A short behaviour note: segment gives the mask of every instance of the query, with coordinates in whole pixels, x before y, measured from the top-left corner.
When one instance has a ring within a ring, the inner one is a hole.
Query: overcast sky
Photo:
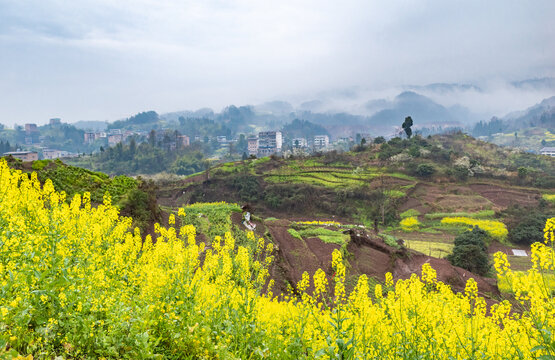
[[[469,1],[322,1],[282,0],[278,1],[94,0],[0,0],[0,106],[3,124],[32,122],[45,123],[51,117],[60,117],[69,122],[80,120],[113,120],[151,109],[162,112],[210,107],[218,111],[227,104],[254,104],[268,100],[300,98],[323,91],[353,87],[380,90],[406,84],[424,84],[438,82],[476,83],[517,80],[555,75],[555,31],[553,23],[555,1]]]

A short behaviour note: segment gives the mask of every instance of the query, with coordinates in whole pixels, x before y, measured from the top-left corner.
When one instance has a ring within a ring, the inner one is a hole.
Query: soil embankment
[[[386,272],[391,272],[395,280],[409,278],[414,273],[421,276],[422,265],[428,263],[436,270],[438,280],[450,285],[456,291],[463,291],[467,280],[471,277],[475,279],[482,294],[495,295],[499,294],[495,281],[484,278],[461,268],[453,266],[446,260],[427,256],[405,248],[397,249],[384,243],[381,238],[374,236],[363,230],[350,231],[351,239],[347,247],[350,277],[357,277],[363,274],[383,282]],[[293,237],[287,230],[290,222],[286,220],[267,221],[266,225],[273,241],[277,244],[278,255],[272,273],[276,282],[276,290],[286,291],[288,284],[294,287],[301,280],[303,272],[308,272],[311,276],[319,267],[327,274],[330,282],[333,276],[333,270],[331,266],[331,255],[334,249],[339,249],[340,245],[323,243],[319,238],[311,238],[304,240]]]

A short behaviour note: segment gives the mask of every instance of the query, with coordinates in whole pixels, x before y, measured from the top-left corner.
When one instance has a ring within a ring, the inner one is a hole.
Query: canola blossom
[[[545,200],[550,202],[555,203],[555,194],[544,194],[543,193],[542,198]]]
[[[464,225],[473,226],[477,226],[485,231],[493,238],[497,240],[502,241],[506,239],[508,234],[508,231],[506,227],[503,223],[499,221],[489,220],[482,220],[466,217],[444,217],[441,221],[442,224]]]
[[[207,244],[196,242],[196,228],[187,224],[178,228],[156,225],[156,236],[142,238],[138,230],[130,231],[131,219],[120,217],[107,194],[102,205],[91,206],[89,194],[77,195],[68,203],[64,194],[55,191],[49,180],[42,187],[34,174],[29,175],[8,168],[4,160],[0,160],[0,358],[20,355],[38,359],[71,358],[149,359],[153,358],[218,359],[525,359],[554,357],[555,303],[552,293],[542,287],[541,274],[554,268],[553,235],[555,219],[550,219],[546,226],[546,244],[534,244],[532,251],[534,266],[526,276],[515,277],[512,286],[518,306],[515,312],[511,303],[504,301],[487,308],[485,300],[479,296],[476,282],[470,278],[463,293],[454,293],[449,286],[437,280],[435,270],[425,263],[420,277],[414,274],[408,279],[394,281],[391,274],[386,274],[386,282],[372,287],[366,275],[360,277],[350,292],[346,290],[347,268],[339,250],[332,253],[333,278],[321,270],[303,275],[294,295],[278,296],[273,295],[269,271],[274,255],[274,246],[248,232],[248,245],[238,246],[229,232]],[[506,257],[496,254],[496,270],[511,279],[511,269]]]
[[[294,222],[295,224],[304,225],[316,225],[333,226],[340,227],[341,225],[341,223],[334,221],[321,221],[316,220],[312,221],[298,221]]]
[[[416,217],[412,216],[404,218],[400,221],[401,230],[405,231],[414,231],[418,229],[420,225],[420,223]]]

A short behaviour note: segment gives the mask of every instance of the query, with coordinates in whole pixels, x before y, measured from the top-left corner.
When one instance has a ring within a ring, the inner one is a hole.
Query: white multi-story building
[[[306,148],[308,144],[307,145],[307,140],[304,138],[295,138],[292,140],[292,144],[293,148]]]
[[[282,148],[282,133],[279,131],[268,131],[264,132],[259,132],[258,141],[258,154],[261,156],[266,156],[281,152]]]
[[[555,147],[545,147],[539,150],[541,155],[545,155],[553,157],[555,157]]]
[[[315,136],[314,137],[314,146],[316,149],[320,149],[325,148],[329,146],[329,139],[328,135],[317,135]]]
[[[76,157],[79,155],[78,154],[62,150],[50,149],[44,149],[42,150],[43,158],[46,159],[54,159],[61,158]]]
[[[247,139],[248,149],[248,154],[251,155],[257,155],[258,153],[258,137],[250,137]]]

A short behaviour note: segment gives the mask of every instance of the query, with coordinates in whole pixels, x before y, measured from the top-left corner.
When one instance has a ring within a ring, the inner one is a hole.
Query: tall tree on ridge
[[[406,117],[402,125],[402,127],[404,130],[408,138],[410,139],[412,135],[412,130],[411,128],[413,124],[413,121],[411,117],[409,116],[407,117]]]

